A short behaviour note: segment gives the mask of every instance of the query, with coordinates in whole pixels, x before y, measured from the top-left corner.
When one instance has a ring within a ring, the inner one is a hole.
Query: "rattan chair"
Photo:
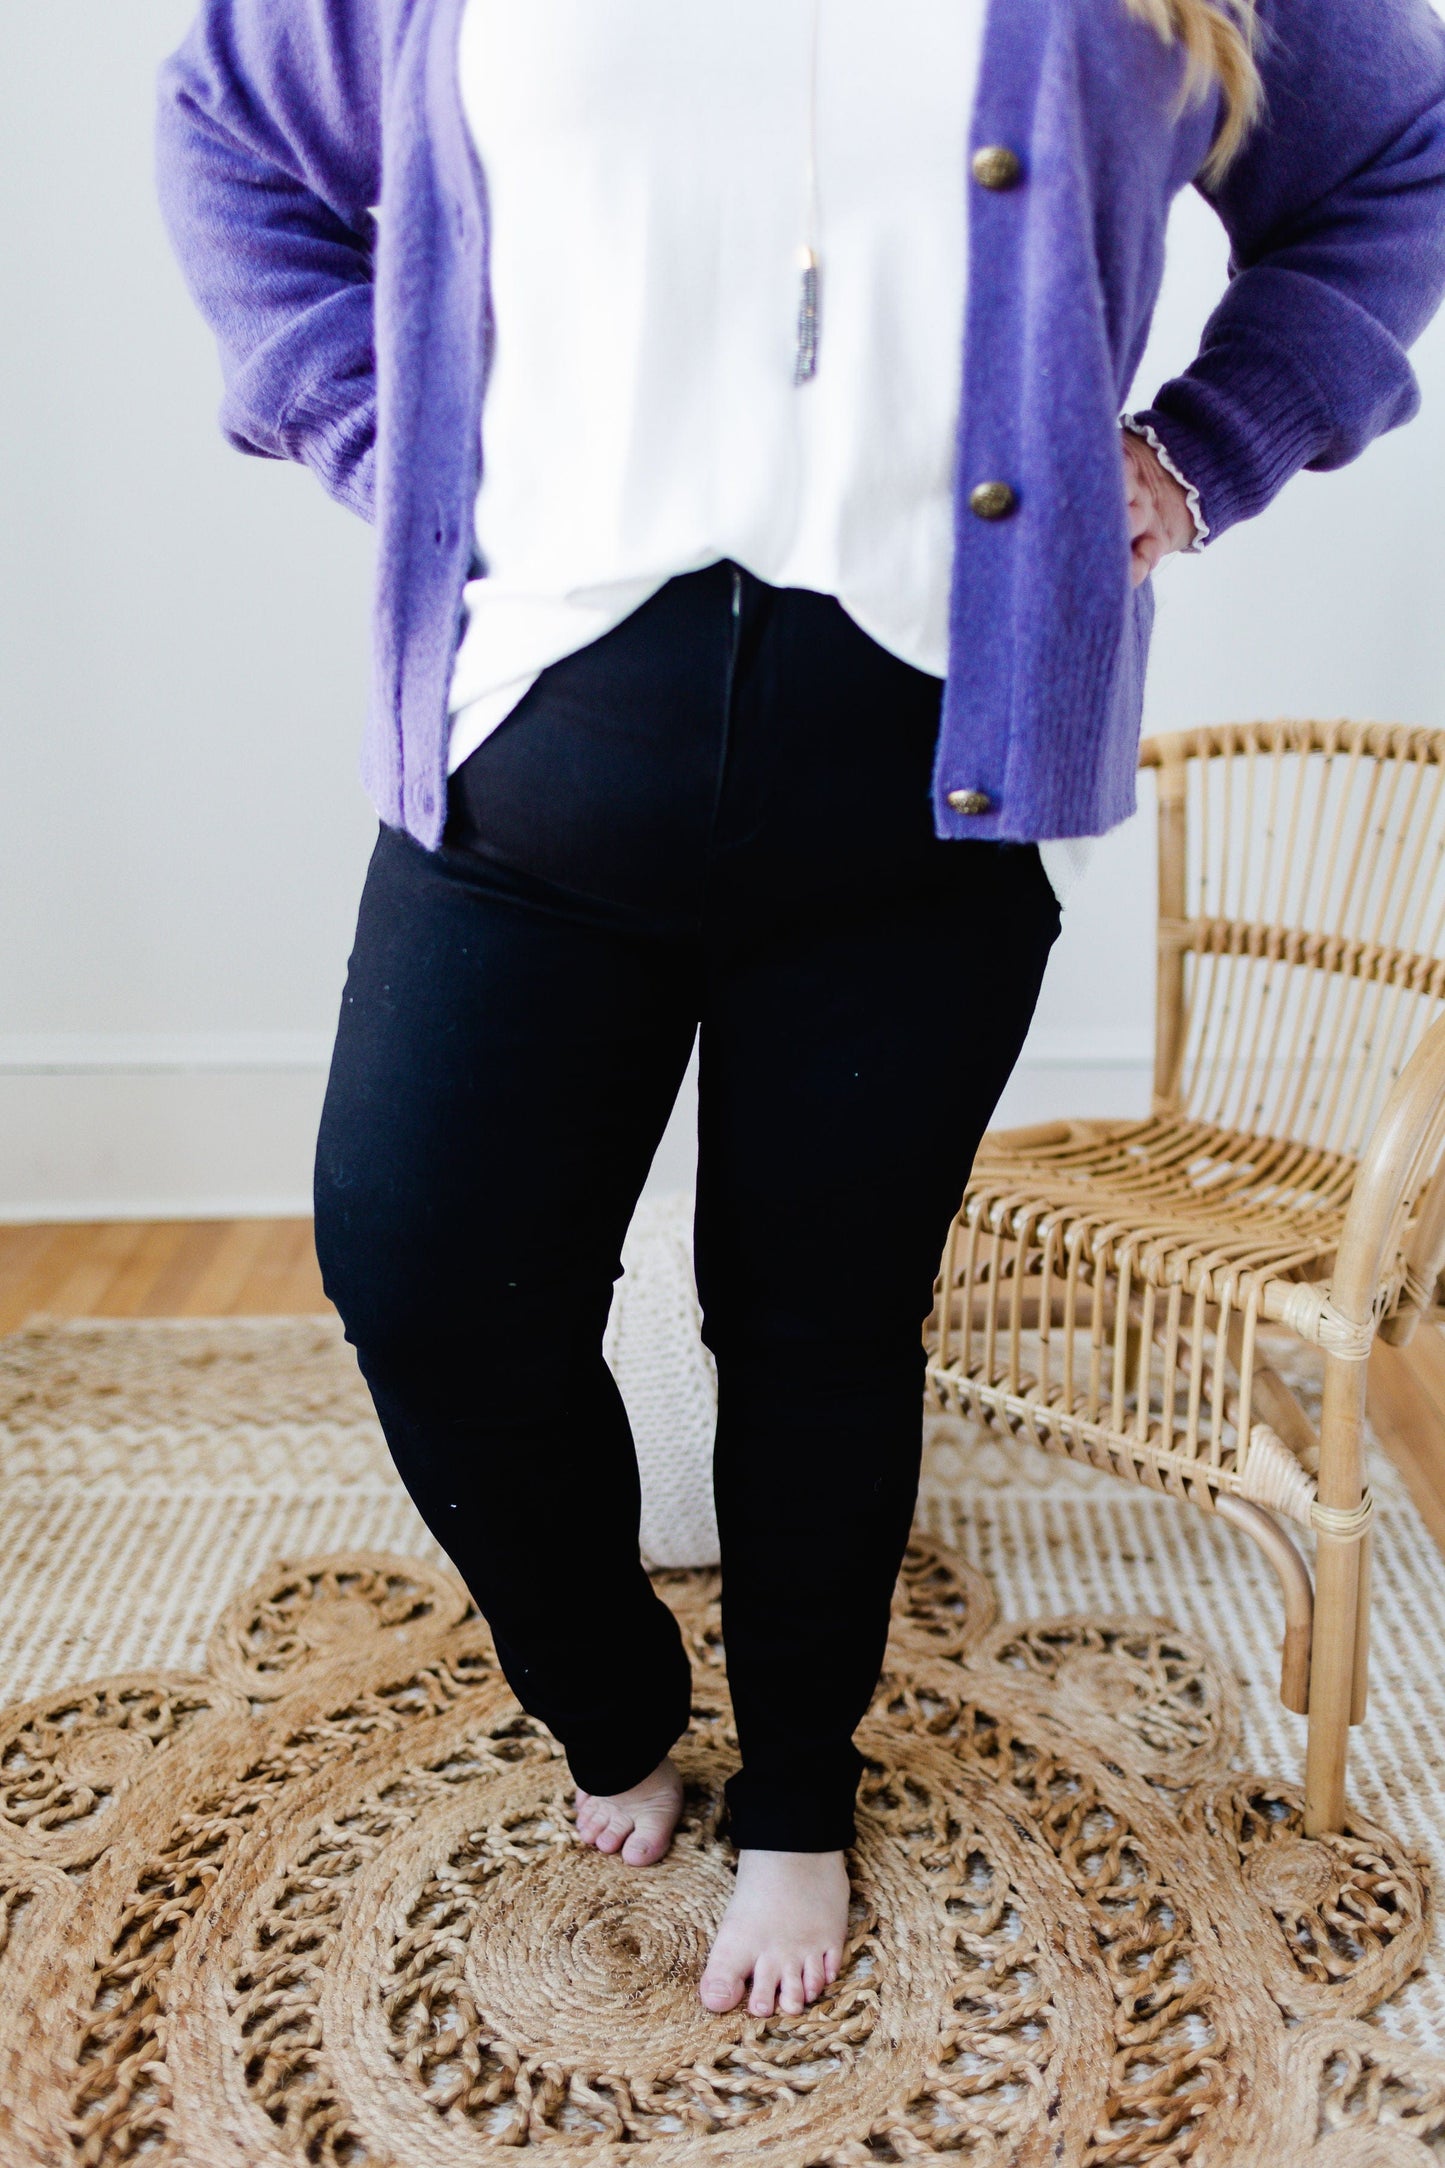
[[[1277,1569],[1285,1600],[1282,1700],[1309,1718],[1305,1824],[1313,1835],[1342,1826],[1349,1724],[1365,1714],[1372,1502],[1362,1467],[1366,1364],[1375,1336],[1400,1345],[1421,1319],[1445,1316],[1445,731],[1294,722],[1217,728],[1146,741],[1140,761],[1157,779],[1159,837],[1156,1050],[1151,1114],[1145,1120],[1063,1121],[986,1137],[945,1252],[927,1343],[929,1391],[937,1404],[1226,1518],[1258,1542]],[[1265,1348],[1284,1331],[1323,1362],[1323,1409],[1317,1430]],[[1315,1536],[1314,1581],[1288,1523]]]

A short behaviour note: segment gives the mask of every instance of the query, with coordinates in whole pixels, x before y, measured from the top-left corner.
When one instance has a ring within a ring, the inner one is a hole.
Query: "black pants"
[[[714,1477],[725,1574],[723,1631],[744,1766],[728,1787],[731,1831],[739,1846],[824,1850],[849,1843],[859,1759],[850,1739],[877,1682],[894,1582],[914,1511],[920,1447],[921,1334],[943,1241],[982,1132],[1024,1038],[1059,914],[1035,847],[936,840],[928,791],[941,685],[881,650],[829,597],[765,584],[723,561],[669,583],[606,637],[552,667],[453,778],[445,845],[435,854],[384,828],[366,881],[317,1153],[317,1239],[326,1288],[346,1322],[403,1482],[488,1620],[517,1697],[561,1739],[579,1785],[606,1794],[639,1782],[688,1725],[690,1678],[675,1626],[638,1563],[639,1485],[626,1415],[599,1349],[623,1236],[700,1026],[700,1125],[695,1263],[721,1394]]]

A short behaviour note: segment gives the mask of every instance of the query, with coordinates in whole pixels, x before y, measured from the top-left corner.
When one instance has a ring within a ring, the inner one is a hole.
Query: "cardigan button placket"
[[[992,191],[1003,192],[1013,189],[1022,179],[1022,161],[1016,152],[1004,145],[988,145],[980,148],[972,155],[971,168],[974,179],[983,187]]]
[[[979,148],[971,159],[971,172],[977,184],[993,192],[1007,192],[1019,184],[1023,169],[1019,155],[1004,145],[990,145]],[[1015,510],[1017,500],[1014,490],[1003,481],[984,481],[970,491],[969,506],[975,516],[992,522],[1006,518]],[[952,811],[965,817],[979,818],[993,811],[993,801],[987,792],[969,786],[949,790],[945,800]]]

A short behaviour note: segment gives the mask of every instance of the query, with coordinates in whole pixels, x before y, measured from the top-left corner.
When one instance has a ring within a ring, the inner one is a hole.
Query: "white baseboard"
[[[0,1219],[8,1221],[107,1218],[281,1216],[309,1212],[311,1157],[326,1075],[322,1067],[288,1069],[127,1066],[113,1068],[0,1070]]]
[[[0,1222],[136,1218],[215,1218],[300,1215],[310,1211],[311,1162],[330,1045],[322,1034],[258,1033],[224,1034],[0,1034]],[[1000,1126],[1067,1115],[1138,1114],[1147,1108],[1150,1064],[1148,1037],[1136,1031],[1052,1032],[1032,1038],[997,1112]],[[696,1078],[691,1070],[651,1170],[650,1192],[687,1186],[692,1178]]]

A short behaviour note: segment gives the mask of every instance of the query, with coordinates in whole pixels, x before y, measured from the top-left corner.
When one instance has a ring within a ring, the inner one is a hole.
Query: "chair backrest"
[[[1445,731],[1350,723],[1277,722],[1213,727],[1145,741],[1140,762],[1157,773],[1159,809],[1158,994],[1154,1090],[1156,1113],[1215,1125],[1233,1134],[1292,1141],[1317,1153],[1357,1158],[1396,1076],[1445,999]]]

